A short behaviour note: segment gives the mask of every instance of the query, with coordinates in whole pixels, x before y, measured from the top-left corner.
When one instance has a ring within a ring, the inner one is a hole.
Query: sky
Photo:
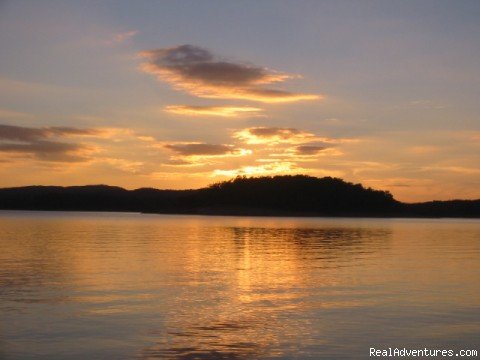
[[[292,174],[337,177],[372,188],[390,191],[396,199],[408,202],[480,197],[480,2],[475,0],[371,1],[293,1],[42,1],[0,1],[0,186],[109,184],[129,188],[150,187],[174,189],[198,188],[240,175],[253,176]]]

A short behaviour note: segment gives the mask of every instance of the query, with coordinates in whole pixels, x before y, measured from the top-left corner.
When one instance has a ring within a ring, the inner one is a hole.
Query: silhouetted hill
[[[433,201],[421,203],[403,204],[404,212],[410,216],[421,217],[466,217],[464,218],[473,217],[480,217],[480,200],[451,200],[447,201]]]
[[[319,178],[302,175],[289,176],[262,177],[254,178],[238,177],[232,180],[215,184],[205,188],[194,190],[161,190],[150,188],[128,190],[118,187],[99,185],[65,187],[53,186],[32,186],[0,189],[0,209],[37,210],[118,211],[164,213],[208,214],[325,216],[436,217],[480,217],[480,200],[433,201],[424,203],[408,204],[396,201],[389,192],[376,190],[329,177]]]
[[[359,184],[348,183],[340,179],[330,177],[320,178],[298,175],[296,176],[281,176],[252,178],[238,177],[230,181],[215,184],[203,191],[204,204],[216,208],[240,207],[245,208],[253,207],[264,209],[272,209],[290,212],[297,212],[330,214],[363,212],[364,213],[392,211],[396,208],[397,204],[390,193],[365,188]]]

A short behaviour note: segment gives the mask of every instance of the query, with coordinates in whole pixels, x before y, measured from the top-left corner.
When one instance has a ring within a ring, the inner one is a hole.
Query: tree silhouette
[[[249,177],[242,176],[195,190],[161,190],[150,188],[128,190],[118,187],[99,185],[65,187],[51,186],[32,186],[0,189],[0,209],[35,210],[121,211],[168,213],[238,215],[284,215],[307,216],[354,216],[405,217],[480,217],[480,200],[464,200],[438,201],[410,204],[399,202],[387,191],[376,190],[331,177],[318,178],[304,175],[285,175],[270,177]]]

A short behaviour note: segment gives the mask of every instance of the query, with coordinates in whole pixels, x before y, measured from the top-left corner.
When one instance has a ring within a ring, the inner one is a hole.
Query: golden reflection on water
[[[388,240],[389,232],[384,230],[330,228],[318,229],[242,227],[235,226],[211,229],[207,232],[203,229],[196,236],[202,238],[207,235],[216,241],[209,243],[197,242],[200,248],[190,247],[186,254],[187,261],[181,272],[193,274],[192,284],[206,289],[200,296],[191,292],[185,293],[180,302],[182,306],[169,317],[172,323],[167,323],[166,328],[171,329],[158,338],[162,340],[141,352],[143,358],[213,359],[218,358],[238,358],[247,359],[282,355],[286,350],[298,352],[297,346],[305,334],[298,333],[298,329],[308,329],[310,319],[292,316],[305,310],[305,295],[312,289],[335,286],[339,280],[332,272],[338,265],[330,266],[326,264],[341,256],[350,258],[352,250],[360,246],[363,238],[376,239],[381,242]],[[323,276],[313,277],[312,270],[305,261],[309,254],[304,249],[308,246],[326,250],[318,257],[318,267],[323,270]],[[279,344],[289,338],[290,347],[281,350]],[[335,302],[331,301],[321,305],[335,307]],[[348,305],[344,302],[339,306],[355,306],[352,300]]]
[[[62,351],[68,359],[102,358],[178,359],[357,358],[361,350],[368,356],[368,345],[373,345],[375,340],[405,346],[422,338],[441,343],[461,336],[467,340],[479,334],[478,315],[480,292],[476,284],[479,278],[480,222],[442,222],[403,220],[297,219],[173,216],[126,214],[2,213],[0,217],[0,313],[5,320],[0,335],[6,358],[51,358],[56,351]],[[439,318],[449,318],[450,328]],[[51,328],[41,327],[46,322],[52,322]]]

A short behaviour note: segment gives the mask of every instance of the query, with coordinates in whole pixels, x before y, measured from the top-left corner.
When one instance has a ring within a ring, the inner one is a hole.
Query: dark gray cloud
[[[7,152],[29,154],[34,155],[36,158],[47,161],[56,161],[79,162],[88,160],[88,158],[78,154],[80,152],[89,148],[79,144],[45,141],[40,140],[32,143],[18,144],[6,143],[8,144],[0,144],[0,152]]]
[[[169,144],[165,145],[166,148],[173,151],[178,154],[184,156],[193,156],[197,155],[206,156],[218,156],[222,155],[233,154],[239,150],[227,145],[218,144],[196,143],[180,143],[178,144]]]
[[[295,147],[295,153],[298,155],[308,155],[306,156],[316,155],[322,151],[328,148],[329,148],[329,146],[311,145],[302,145]]]
[[[260,137],[272,137],[277,136],[286,139],[303,132],[299,130],[294,128],[267,127],[256,127],[254,128],[250,128],[248,129],[249,133],[255,136]]]
[[[47,161],[54,161],[77,162],[89,160],[84,154],[90,148],[82,144],[49,139],[53,138],[84,135],[95,135],[97,131],[90,129],[81,129],[66,127],[51,127],[35,128],[7,125],[0,124],[0,152],[9,153],[22,154],[42,160]]]
[[[46,127],[48,128],[44,128],[53,135],[66,136],[93,136],[101,134],[102,132],[101,130],[93,129],[82,129],[67,127]]]
[[[23,141],[34,141],[54,136],[83,135],[94,135],[98,133],[96,130],[90,129],[82,129],[66,127],[50,127],[34,128],[17,126],[7,125],[0,124],[0,140]]]
[[[143,64],[141,68],[144,72],[154,74],[162,80],[170,83],[179,88],[196,96],[211,98],[244,99],[265,102],[282,102],[315,99],[320,97],[318,95],[295,93],[274,89],[263,88],[263,85],[284,81],[294,76],[249,64],[229,61],[222,59],[203,48],[191,45],[181,45],[174,47],[144,51],[140,55],[148,59],[148,62]]]

